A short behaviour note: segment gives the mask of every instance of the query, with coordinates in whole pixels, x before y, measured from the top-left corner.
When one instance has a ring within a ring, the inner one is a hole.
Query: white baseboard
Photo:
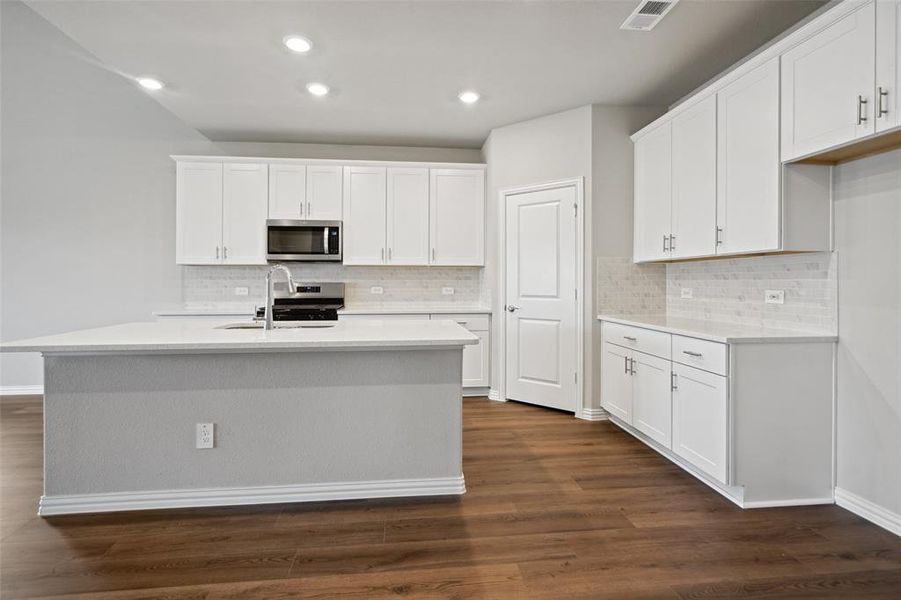
[[[489,388],[485,387],[464,387],[462,390],[463,397],[484,397],[489,395]]]
[[[265,504],[398,497],[460,495],[465,493],[465,482],[463,475],[456,477],[421,479],[370,481],[233,488],[221,488],[92,494],[84,495],[42,496],[38,512],[40,516],[156,509]]]
[[[901,537],[901,514],[895,513],[858,495],[838,487],[835,487],[835,503],[839,506],[848,510],[866,519],[896,535]]]
[[[591,421],[602,421],[609,420],[609,415],[603,408],[585,408],[583,407],[580,412],[575,413],[576,418]]]
[[[490,400],[497,401],[507,401],[505,400],[501,400],[499,394],[498,390],[494,388],[490,388],[492,389],[489,389],[488,397]]]
[[[0,387],[0,396],[15,395],[43,395],[44,391],[43,385],[31,385],[27,386],[4,386]]]

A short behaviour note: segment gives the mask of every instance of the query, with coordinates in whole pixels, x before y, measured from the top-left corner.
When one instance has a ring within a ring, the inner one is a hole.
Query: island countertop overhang
[[[339,322],[331,327],[286,327],[268,331],[261,329],[224,329],[220,327],[230,322],[139,322],[88,329],[0,344],[1,352],[40,352],[46,355],[116,353],[142,354],[155,353],[290,352],[366,350],[405,350],[452,348],[478,343],[478,338],[463,327],[450,320],[394,321],[373,321]]]

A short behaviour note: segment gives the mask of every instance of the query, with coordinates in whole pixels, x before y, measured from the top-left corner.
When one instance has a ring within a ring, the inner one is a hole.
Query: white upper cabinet
[[[306,167],[306,220],[342,220],[342,166],[327,166],[311,165]]]
[[[683,258],[711,255],[715,250],[717,143],[717,100],[715,96],[710,96],[672,119],[672,224],[669,242],[670,257]]]
[[[899,94],[901,90],[901,0],[876,0],[876,39],[877,43],[876,56],[876,105],[874,110],[876,119],[875,124],[877,133],[901,126]]]
[[[672,229],[671,213],[672,209],[672,126],[670,122],[666,122],[634,142],[634,261],[660,260],[669,258],[669,241]]]
[[[435,265],[466,266],[484,266],[484,230],[485,192],[484,171],[471,169],[441,169],[430,170],[430,264]]]
[[[718,92],[717,158],[716,247],[717,254],[770,251],[779,250],[780,207],[779,104],[779,59],[775,57],[763,65],[752,70]]]
[[[269,165],[268,218],[273,219],[304,219],[306,214],[306,166],[302,165],[273,163]]]
[[[268,170],[266,164],[240,163],[229,163],[224,165],[223,182],[222,227],[222,263],[227,264],[266,264],[266,228],[265,223],[268,210]]]
[[[387,168],[387,263],[394,265],[429,265],[429,170],[425,168]]]
[[[176,260],[177,264],[217,264],[221,261],[222,248],[222,201],[223,167],[222,163],[198,162],[178,162],[176,170]]]
[[[875,132],[875,120],[875,5],[871,0],[786,52],[782,56],[782,161],[788,161],[857,139]]]
[[[386,214],[386,167],[346,167],[344,171],[343,232],[343,263],[350,265],[381,265],[387,263]]]

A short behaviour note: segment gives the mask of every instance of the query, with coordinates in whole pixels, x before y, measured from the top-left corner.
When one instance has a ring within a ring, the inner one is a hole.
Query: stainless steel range
[[[328,325],[337,323],[338,317],[337,311],[344,307],[345,283],[325,283],[307,282],[295,283],[293,291],[285,284],[280,289],[277,283],[273,293],[272,320],[276,322],[309,322],[309,325]],[[256,308],[256,319],[261,320],[265,318],[265,306]]]

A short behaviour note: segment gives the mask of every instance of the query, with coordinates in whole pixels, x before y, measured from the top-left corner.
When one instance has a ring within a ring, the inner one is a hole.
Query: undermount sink
[[[278,322],[274,324],[274,328],[279,329],[317,327],[315,328],[330,327],[334,326],[337,323],[333,321],[291,321],[289,322]],[[217,326],[216,328],[229,330],[236,329],[263,329],[264,324],[261,322],[240,322],[238,323],[231,323]]]

